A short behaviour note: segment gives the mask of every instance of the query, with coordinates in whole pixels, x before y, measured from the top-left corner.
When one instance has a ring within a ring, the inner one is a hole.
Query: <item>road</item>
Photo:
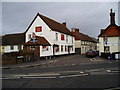
[[[119,81],[118,83],[119,77],[118,62],[114,61],[114,62],[94,63],[83,64],[77,63],[72,64],[64,64],[63,65],[64,61],[60,61],[62,62],[58,62],[51,65],[40,66],[28,68],[14,69],[7,69],[3,70],[3,78],[2,76],[3,84],[3,88],[112,88],[117,87],[120,85]],[[73,59],[72,57],[71,60]],[[57,64],[58,63],[60,64]]]

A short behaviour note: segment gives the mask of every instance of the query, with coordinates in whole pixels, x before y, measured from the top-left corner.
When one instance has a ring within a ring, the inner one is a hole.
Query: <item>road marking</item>
[[[114,73],[102,72],[92,72],[89,74],[94,75],[100,75],[111,74],[117,74],[119,73]]]
[[[107,70],[107,72],[111,72],[111,70]]]
[[[87,72],[95,72],[105,69],[103,68],[99,68],[101,69],[97,69],[85,70]]]
[[[85,72],[81,71],[80,73],[83,74]]]
[[[77,70],[79,71],[60,71],[57,73],[69,73],[72,72],[70,73],[74,72],[85,73],[81,70]]]
[[[106,90],[120,90],[120,87],[115,87],[115,88],[103,89]]]
[[[75,65],[77,64],[73,64],[71,65]]]
[[[4,78],[0,78],[1,79],[3,80],[8,79],[20,79],[22,77],[6,77]]]
[[[29,78],[34,79],[37,78],[35,79],[42,78],[51,79],[49,78],[54,79],[57,77],[21,77],[24,78]]]
[[[83,76],[89,75],[87,74],[79,74],[77,75],[73,75],[61,76],[59,78],[71,77]]]
[[[34,73],[22,74],[17,74],[9,75],[5,75],[3,76],[10,77],[24,77],[35,76],[33,77],[38,76],[36,77],[41,76],[56,76],[61,75],[59,73],[49,72],[51,73],[47,72],[49,73],[40,73],[42,74],[38,73]]]
[[[105,70],[109,73],[119,73],[119,71],[117,70]]]

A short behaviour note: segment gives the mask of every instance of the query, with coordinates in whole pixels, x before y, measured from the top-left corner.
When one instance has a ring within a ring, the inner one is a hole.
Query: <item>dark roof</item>
[[[2,36],[2,45],[16,45],[25,43],[25,34],[23,33],[19,33],[15,34],[9,34]]]
[[[79,33],[81,32],[74,30],[76,31],[72,31],[72,33],[75,38],[75,40],[87,41],[91,42],[95,42],[97,41],[93,40],[93,38],[89,36],[82,33]]]
[[[102,30],[100,34],[99,33],[98,37],[106,37],[104,36],[113,37],[120,36],[120,26],[118,26],[115,24],[110,24],[106,29]]]
[[[49,18],[38,13],[33,20],[25,32],[27,32],[37,17],[38,15],[49,27],[50,29],[51,27],[51,30],[60,32],[66,34],[71,35],[72,37],[72,35],[69,29],[64,25],[56,21]]]
[[[99,40],[93,37],[91,37],[94,41],[98,43],[99,41]]]
[[[37,41],[36,42],[32,42],[32,39],[23,45],[42,45],[51,46],[51,44],[44,38],[45,37],[35,36]]]

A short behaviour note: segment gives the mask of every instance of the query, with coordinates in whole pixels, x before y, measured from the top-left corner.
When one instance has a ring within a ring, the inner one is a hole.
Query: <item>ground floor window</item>
[[[12,44],[10,47],[10,50],[14,50],[14,46]]]
[[[104,46],[104,50],[105,52],[109,52],[110,51],[110,47],[108,46]]]
[[[65,44],[65,51],[67,51],[67,46]]]
[[[42,46],[42,51],[48,51],[48,46]]]
[[[22,48],[22,46],[20,45],[18,45],[18,50],[21,50]]]
[[[68,49],[69,47],[69,51],[73,51],[73,46],[69,46]]]
[[[61,52],[63,52],[63,45],[61,45]]]
[[[55,52],[59,52],[59,45],[57,46],[55,46]]]
[[[71,51],[73,51],[73,45],[71,48]]]

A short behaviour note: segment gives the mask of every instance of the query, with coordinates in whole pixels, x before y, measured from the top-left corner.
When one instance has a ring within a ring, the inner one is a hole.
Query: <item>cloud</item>
[[[109,23],[109,12],[111,8],[115,9],[116,13],[116,17],[118,12],[117,13],[118,8],[117,6],[117,2],[31,2],[33,3],[27,2],[3,2],[3,7],[2,5],[3,10],[3,14],[2,12],[3,18],[2,16],[3,22],[2,20],[3,26],[3,34],[11,33],[24,32],[27,28],[37,13],[38,12],[44,15],[61,23],[62,21],[66,21],[67,23],[68,28],[70,29],[74,27],[80,28],[80,31],[91,36],[96,37],[97,37],[101,28],[105,28]]]

